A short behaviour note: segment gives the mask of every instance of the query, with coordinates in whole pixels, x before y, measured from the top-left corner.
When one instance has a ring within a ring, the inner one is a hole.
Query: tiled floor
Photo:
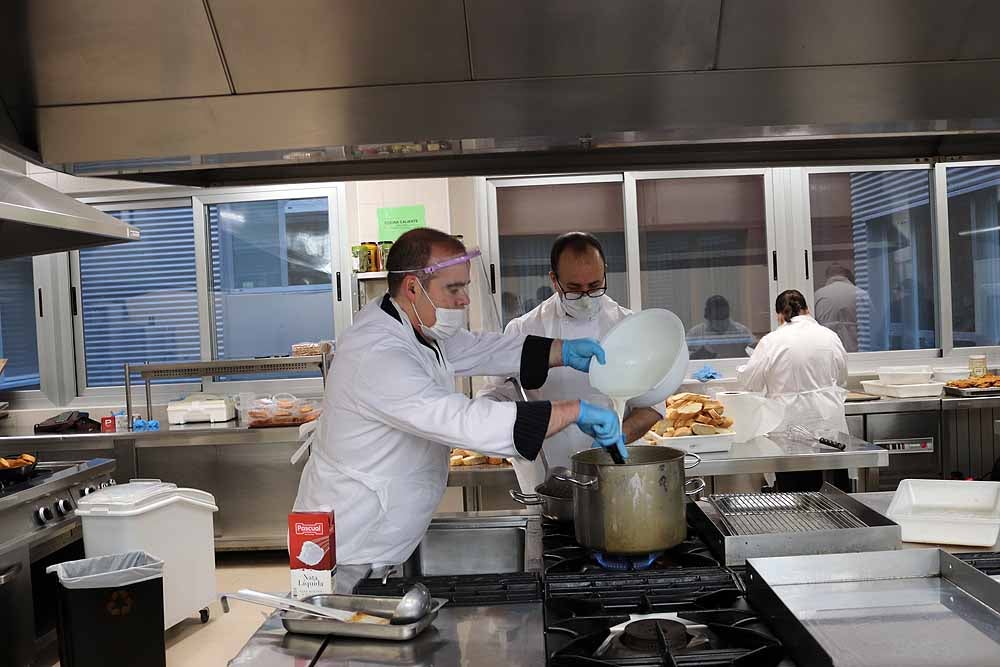
[[[196,616],[172,628],[166,633],[167,667],[224,667],[239,651],[269,612],[265,608],[233,600],[230,613],[224,615],[218,603],[212,605],[210,621],[203,625]],[[273,592],[288,591],[289,585],[288,555],[282,551],[261,553],[221,553],[217,555],[216,581],[218,593],[231,592],[244,588]],[[41,667],[57,667],[60,663],[54,646],[37,664]]]

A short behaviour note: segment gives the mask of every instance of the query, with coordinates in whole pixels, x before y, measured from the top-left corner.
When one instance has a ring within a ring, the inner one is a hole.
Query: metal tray
[[[741,516],[724,516],[713,502],[703,500],[688,504],[688,518],[716,556],[727,566],[742,566],[748,558],[891,550],[901,548],[901,529],[896,523],[829,484],[824,484],[818,493],[802,494],[755,494],[761,501],[749,507],[751,511]],[[719,499],[744,498],[746,494],[731,494],[713,497],[724,509],[731,505]],[[744,535],[751,520],[770,531]],[[819,522],[814,517],[805,522],[800,518],[811,514],[827,517],[827,521]],[[768,506],[771,495],[780,497],[776,507]],[[829,520],[830,515],[841,515],[838,521]],[[769,514],[759,513],[765,507]],[[810,512],[810,508],[821,511]]]
[[[1000,396],[1000,387],[980,388],[969,388],[967,389],[952,387],[945,385],[944,390],[945,394],[952,396],[971,398],[975,397],[994,396]]]
[[[748,600],[780,638],[797,664],[860,667],[893,665],[951,667],[1000,664],[1000,583],[940,549],[908,549],[895,551],[750,559],[747,564]]]
[[[414,623],[398,625],[378,625],[359,623],[351,623],[317,617],[304,613],[284,611],[279,613],[286,632],[314,635],[327,635],[396,641],[405,641],[415,637],[432,624],[437,617],[439,611],[448,601],[444,599],[433,597],[431,610],[421,619]],[[303,599],[304,602],[327,607],[352,611],[360,611],[375,615],[387,617],[391,615],[401,598],[354,595],[341,595],[333,594],[309,596]]]

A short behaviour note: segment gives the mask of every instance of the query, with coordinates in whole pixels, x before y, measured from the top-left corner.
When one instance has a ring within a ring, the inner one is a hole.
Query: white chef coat
[[[819,324],[809,314],[795,317],[761,339],[746,365],[739,370],[738,379],[747,391],[764,391],[768,397],[776,399],[785,405],[785,419],[779,430],[793,424],[805,425],[813,430],[824,430],[848,433],[844,408],[845,386],[847,379],[847,355],[840,339],[833,331]]]
[[[548,405],[473,400],[455,391],[455,375],[518,373],[527,337],[462,331],[438,345],[419,339],[408,319],[387,296],[364,307],[351,327],[338,337],[337,351],[328,376],[327,389],[310,459],[303,470],[294,507],[298,511],[335,511],[337,562],[354,565],[369,564],[376,568],[405,562],[422,538],[447,486],[450,447],[468,447],[482,453],[507,457],[519,454],[535,456],[544,438],[545,424],[539,425],[535,444],[522,451],[515,447],[515,423],[522,427],[525,412],[548,421]],[[541,384],[547,371],[548,345],[543,345],[544,355]]]
[[[509,322],[505,330],[506,335],[533,335],[559,339],[592,338],[599,339],[615,324],[632,313],[606,295],[598,298],[599,309],[596,317],[590,320],[571,317],[566,312],[557,292],[527,313]],[[557,368],[551,370],[545,383],[540,389],[526,391],[529,400],[582,400],[612,409],[611,400],[590,386],[589,375],[569,368]],[[592,447],[593,438],[584,434],[575,424],[545,439],[543,453],[549,467],[561,466],[570,467],[573,453]],[[517,457],[512,462],[522,491],[529,494],[544,481],[546,473],[540,457],[532,461]],[[502,377],[495,377],[477,395],[506,401],[522,400],[518,392]],[[653,407],[663,413],[666,409],[662,402]],[[629,404],[629,408],[646,407]]]

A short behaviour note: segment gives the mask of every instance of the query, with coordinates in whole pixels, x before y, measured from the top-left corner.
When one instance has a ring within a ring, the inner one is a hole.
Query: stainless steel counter
[[[243,667],[300,667],[307,664],[325,667],[339,665],[397,666],[402,665],[468,665],[477,667],[545,665],[542,607],[541,603],[474,607],[444,607],[432,627],[410,642],[377,642],[332,638],[324,645],[324,638],[286,634],[276,614],[269,617],[228,665]]]
[[[236,440],[250,444],[263,444],[277,442],[298,441],[298,427],[252,428],[235,420],[227,422],[212,424],[206,423],[183,425],[163,424],[159,431],[144,431],[105,433],[31,434],[0,434],[0,447],[8,451],[23,449],[42,451],[50,447],[64,445],[85,446],[116,441],[134,441],[136,448],[155,447],[194,446],[221,444],[231,444]]]

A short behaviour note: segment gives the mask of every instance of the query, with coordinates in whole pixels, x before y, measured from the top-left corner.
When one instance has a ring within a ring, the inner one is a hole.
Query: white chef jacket
[[[504,335],[533,335],[559,339],[592,338],[599,339],[615,324],[632,313],[606,295],[598,298],[599,307],[597,316],[591,320],[574,318],[566,313],[560,297],[557,292],[527,313],[509,322]],[[525,392],[530,400],[583,400],[596,405],[612,408],[611,400],[590,386],[589,375],[569,368],[556,368],[549,372],[547,381],[541,388]],[[593,438],[584,434],[575,424],[545,439],[544,458],[550,467],[561,466],[570,467],[573,453],[592,447]],[[529,494],[544,481],[546,473],[540,457],[532,461],[517,457],[512,460],[521,490]],[[494,377],[477,395],[506,401],[521,400],[519,393],[502,377]],[[666,408],[662,402],[653,407],[663,413]],[[629,408],[646,407],[629,404]]]
[[[762,391],[785,405],[785,419],[779,430],[793,424],[800,424],[812,429],[848,433],[844,408],[845,386],[847,379],[847,355],[843,345],[836,333],[818,323],[809,314],[795,317],[761,339],[746,365],[739,370],[738,379],[747,391]]]
[[[421,540],[446,488],[451,447],[467,447],[483,453],[506,457],[518,455],[534,458],[543,441],[552,406],[546,403],[499,403],[485,399],[473,400],[455,391],[455,375],[519,373],[532,386],[539,386],[547,376],[550,340],[463,330],[438,345],[418,337],[408,319],[387,295],[363,308],[352,326],[338,337],[336,354],[327,379],[327,389],[310,459],[303,469],[294,508],[298,511],[335,511],[337,560],[345,564],[394,565],[406,561]]]

